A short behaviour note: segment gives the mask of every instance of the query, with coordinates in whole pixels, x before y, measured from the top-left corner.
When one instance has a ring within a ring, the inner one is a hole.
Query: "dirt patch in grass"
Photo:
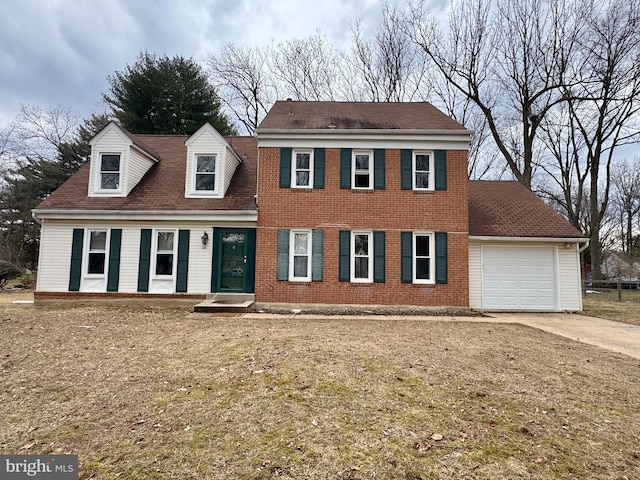
[[[0,453],[78,453],[81,478],[308,479],[459,479],[638,478],[640,474],[640,363],[634,359],[518,325],[407,319],[395,320],[271,318],[209,317],[188,318],[189,311],[120,306],[43,308],[2,303],[0,315]]]

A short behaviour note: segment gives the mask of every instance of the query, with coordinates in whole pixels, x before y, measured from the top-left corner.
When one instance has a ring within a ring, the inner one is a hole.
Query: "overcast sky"
[[[208,53],[217,53],[225,43],[250,46],[259,46],[309,36],[319,29],[337,49],[345,47],[350,42],[350,24],[359,19],[364,33],[374,31],[385,0],[53,0],[0,0],[0,127],[16,117],[20,104],[43,106],[69,106],[84,117],[100,109],[101,93],[108,91],[107,76],[134,63],[140,51],[171,56],[179,54],[202,62]]]

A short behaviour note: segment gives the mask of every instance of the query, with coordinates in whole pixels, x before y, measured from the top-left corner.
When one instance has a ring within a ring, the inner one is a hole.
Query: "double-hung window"
[[[435,244],[433,233],[428,233],[414,232],[413,237],[413,283],[435,283],[435,256],[434,252]]]
[[[372,151],[364,151],[354,150],[352,158],[352,179],[351,184],[354,189],[373,189],[373,155]]]
[[[372,232],[359,232],[355,231],[351,233],[351,282],[361,282],[365,283],[373,281],[373,248]]]
[[[291,185],[292,187],[305,188],[312,188],[314,183],[313,179],[314,161],[313,150],[294,150],[292,157],[292,166],[291,173],[292,171]]]
[[[104,275],[106,271],[107,239],[107,230],[89,230],[88,243],[86,267],[86,273],[89,275]]]
[[[215,154],[207,154],[205,155],[196,155],[195,168],[195,192],[216,192],[216,179],[217,157]]]
[[[312,238],[311,231],[305,230],[292,230],[290,233],[290,252],[289,269],[290,267],[289,278],[292,281],[311,281],[311,255],[312,251],[311,244]]]
[[[172,276],[174,272],[175,240],[175,231],[157,231],[156,236],[155,276]]]
[[[117,191],[120,189],[121,181],[121,155],[114,153],[105,153],[100,154],[99,183],[99,189],[106,191]]]
[[[434,190],[434,170],[433,159],[434,157],[433,152],[423,151],[414,151],[412,160],[413,188],[417,190]]]

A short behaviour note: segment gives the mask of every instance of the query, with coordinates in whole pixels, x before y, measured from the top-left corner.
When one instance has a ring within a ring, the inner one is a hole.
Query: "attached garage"
[[[483,311],[582,311],[580,251],[586,240],[580,232],[523,186],[516,182],[494,181],[471,181],[469,191],[469,302],[471,308]]]
[[[546,246],[537,247],[505,246],[482,246],[483,308],[489,310],[521,310],[554,311],[558,309],[556,255],[555,248]]]

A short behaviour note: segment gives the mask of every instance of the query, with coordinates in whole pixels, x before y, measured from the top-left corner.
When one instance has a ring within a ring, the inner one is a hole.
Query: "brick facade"
[[[447,190],[424,192],[401,190],[400,149],[387,149],[385,153],[385,190],[357,190],[340,188],[340,148],[326,148],[325,189],[279,188],[280,148],[262,147],[259,151],[259,166],[257,203],[259,207],[256,258],[256,301],[263,302],[367,304],[400,304],[434,306],[468,306],[468,197],[467,152],[462,150],[447,150]],[[439,231],[448,233],[448,280],[446,284],[422,285],[401,283],[400,267],[401,263],[400,236],[401,231]],[[338,231],[355,229],[384,231],[386,235],[385,282],[361,284],[338,281]],[[292,228],[320,229],[324,231],[324,261],[323,282],[293,282],[277,280],[277,230]]]

